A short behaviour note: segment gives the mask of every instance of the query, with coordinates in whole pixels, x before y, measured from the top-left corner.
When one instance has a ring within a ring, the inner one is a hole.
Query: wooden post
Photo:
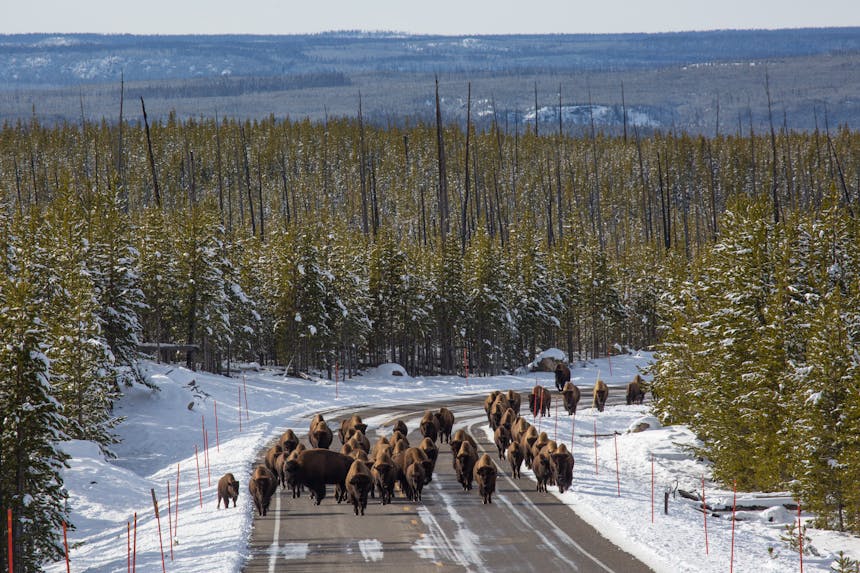
[[[736,479],[733,483],[733,495],[732,518],[731,545],[730,562],[730,573],[734,572],[733,571],[734,543],[735,533],[735,525],[736,503]]]
[[[617,431],[614,435],[615,454],[616,460],[616,466],[617,488],[617,494],[620,498],[620,472],[618,452],[617,439]]]
[[[244,374],[243,375],[243,384],[244,394],[246,413],[246,421],[250,421],[249,414],[248,402],[247,391],[246,378]]]
[[[705,542],[706,554],[709,554],[708,534],[707,529],[707,510],[705,494],[705,480],[703,475],[702,480],[702,505],[704,520],[704,528]]]
[[[652,525],[654,522],[654,480],[655,482],[654,473],[654,457],[652,453],[651,458],[651,519]]]
[[[158,506],[156,496],[153,488],[151,488],[151,493],[154,509],[155,515],[157,522],[157,526],[159,537],[161,555],[162,567],[163,573],[166,573],[166,569],[164,556],[162,535],[160,525],[160,515],[158,510]]]
[[[65,521],[62,522],[63,534],[63,538],[65,554],[65,558],[67,573],[70,573],[70,566],[69,551],[67,537],[67,525]]]
[[[798,524],[799,552],[800,564],[800,573],[803,573],[803,533],[801,519],[801,504],[798,500],[798,518],[797,516]]]
[[[216,430],[216,452],[220,452],[219,428],[218,422],[217,407],[217,401],[213,401],[214,403],[215,426]]]
[[[134,533],[133,538],[132,561],[132,573],[136,573],[136,545],[137,523],[137,515],[135,511],[134,516]]]
[[[198,453],[198,448],[195,443],[195,456],[197,468],[198,488],[200,500],[200,508],[202,509],[203,505],[202,494],[202,488],[200,478],[199,458]]]
[[[7,526],[8,548],[8,557],[9,573],[14,573],[14,554],[13,531],[12,509],[10,507],[7,511]]]
[[[170,487],[170,481],[168,478],[167,485],[167,492],[168,512],[168,516],[169,524],[168,534],[170,541],[170,553],[171,561],[175,560],[174,559],[173,550],[173,538],[172,534],[173,530],[172,521],[171,496]]]
[[[176,537],[178,530],[178,525],[179,503],[179,494],[180,472],[180,465],[178,462],[177,465],[176,490],[175,497],[175,504],[176,508],[175,511],[175,515],[173,536]]]

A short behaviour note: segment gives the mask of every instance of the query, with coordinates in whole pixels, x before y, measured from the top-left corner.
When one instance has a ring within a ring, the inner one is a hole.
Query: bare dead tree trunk
[[[774,224],[778,224],[780,220],[780,208],[778,190],[778,177],[777,158],[776,139],[772,113],[772,103],[769,85],[769,75],[766,69],[765,77],[766,83],[765,89],[767,98],[772,157],[771,168],[772,179],[771,186],[772,203]]]
[[[439,177],[438,186],[438,197],[440,221],[440,229],[441,241],[443,245],[446,241],[447,234],[449,229],[449,218],[448,197],[444,141],[440,102],[438,76],[436,78],[436,116],[437,138],[438,168]]]
[[[150,169],[153,182],[154,199],[158,208],[162,209],[162,203],[157,178],[156,169],[152,147],[150,131],[143,97],[141,96],[140,98],[144,120]]]
[[[240,124],[240,134],[242,151],[243,169],[249,209],[249,216],[252,228],[252,236],[256,236],[256,221],[254,213],[253,198],[250,181],[250,169],[248,155],[247,144],[244,131],[244,127]]]

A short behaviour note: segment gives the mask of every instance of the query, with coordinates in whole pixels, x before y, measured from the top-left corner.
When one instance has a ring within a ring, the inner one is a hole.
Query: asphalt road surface
[[[397,490],[392,503],[382,507],[378,499],[370,499],[364,516],[355,516],[351,503],[336,504],[331,485],[321,505],[315,507],[307,495],[294,500],[289,492],[281,490],[273,497],[267,517],[255,516],[246,573],[269,573],[287,571],[344,572],[365,569],[380,572],[440,572],[457,571],[496,572],[563,571],[632,573],[650,571],[648,567],[607,540],[550,493],[536,493],[536,484],[531,478],[511,479],[509,464],[498,459],[496,446],[485,439],[481,426],[487,424],[482,395],[439,402],[379,408],[367,407],[323,414],[335,433],[332,451],[341,448],[337,433],[341,419],[357,411],[368,425],[368,436],[372,445],[380,435],[390,435],[392,422],[403,418],[410,431],[408,438],[413,446],[421,441],[417,423],[424,411],[445,405],[455,413],[455,429],[464,428],[477,440],[479,453],[489,453],[500,469],[492,505],[482,505],[476,484],[470,492],[463,491],[454,474],[450,446],[437,441],[440,452],[431,484],[425,486],[421,503],[408,502]],[[306,428],[293,428],[305,443]]]

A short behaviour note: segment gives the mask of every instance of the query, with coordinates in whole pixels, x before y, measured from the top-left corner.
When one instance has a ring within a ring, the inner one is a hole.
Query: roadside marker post
[[[156,496],[153,488],[151,488],[151,493],[157,525],[158,533],[159,537],[160,547],[162,566],[163,573],[166,573],[166,569],[164,556],[163,545],[163,541],[160,524],[160,515],[158,510],[158,506]]]
[[[10,507],[7,511],[7,526],[8,548],[8,557],[9,573],[14,573],[14,562],[13,558],[14,554],[12,510]]]
[[[65,558],[67,573],[70,573],[70,564],[69,551],[67,537],[67,525],[65,521],[62,522],[63,534],[63,538],[65,554]]]

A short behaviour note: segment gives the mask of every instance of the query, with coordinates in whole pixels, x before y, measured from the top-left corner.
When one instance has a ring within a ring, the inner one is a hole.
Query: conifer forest
[[[445,123],[369,124],[360,115],[324,121],[146,118],[140,102],[126,102],[125,120],[44,125],[37,118],[0,128],[0,417],[2,424],[0,503],[33,522],[15,537],[34,564],[61,555],[56,530],[68,507],[57,471],[66,461],[56,442],[66,437],[96,439],[109,456],[118,419],[111,408],[125,384],[145,383],[135,368],[139,344],[176,344],[190,349],[181,358],[191,368],[227,373],[236,362],[255,362],[323,376],[354,375],[365,366],[397,361],[413,375],[456,374],[484,375],[515,371],[544,348],[559,347],[574,361],[635,349],[655,348],[658,360],[651,370],[655,409],[665,423],[688,423],[703,439],[701,455],[713,461],[714,476],[762,491],[792,489],[825,526],[860,534],[860,172],[860,133],[842,126],[800,133],[773,127],[761,134],[740,122],[734,133],[709,137],[676,132],[605,134],[594,128],[574,137],[562,125],[515,127],[499,120],[482,129]],[[19,495],[38,490],[40,500]]]

